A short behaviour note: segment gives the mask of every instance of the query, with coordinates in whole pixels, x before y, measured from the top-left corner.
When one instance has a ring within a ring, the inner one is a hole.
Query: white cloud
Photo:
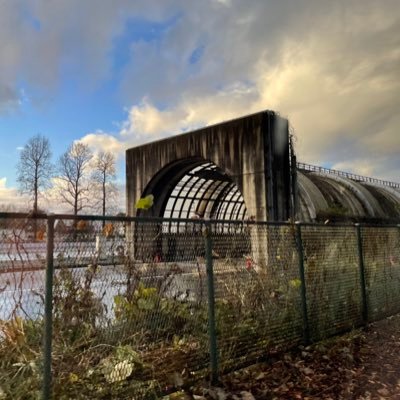
[[[289,119],[297,137],[297,148],[299,159],[311,163],[326,163],[350,167],[349,160],[360,160],[351,164],[352,169],[359,173],[368,172],[399,181],[400,159],[400,145],[398,104],[400,104],[400,10],[392,0],[377,3],[371,0],[363,2],[353,1],[331,3],[301,0],[295,9],[288,1],[277,2],[253,1],[251,7],[245,7],[239,2],[232,2],[232,6],[215,9],[211,16],[207,7],[198,3],[195,7],[186,9],[186,15],[168,33],[160,43],[142,43],[132,48],[132,63],[122,84],[127,97],[138,103],[131,108],[120,137],[126,144],[147,141],[265,109],[274,109]],[[204,46],[203,55],[195,66],[188,63],[188,56],[200,43]],[[374,167],[365,169],[368,160]]]
[[[400,144],[398,105],[400,101],[400,10],[397,0],[339,0],[331,3],[318,0],[297,0],[295,8],[291,0],[270,1],[264,0],[206,0],[199,2],[168,0],[162,3],[121,1],[117,6],[108,0],[55,2],[40,0],[32,3],[26,2],[23,13],[17,2],[0,2],[0,52],[3,56],[0,74],[0,113],[19,105],[18,79],[21,75],[34,87],[51,88],[57,86],[63,68],[78,72],[83,84],[95,84],[107,79],[114,71],[111,56],[115,38],[123,32],[127,19],[136,17],[154,21],[166,21],[174,15],[180,17],[156,40],[136,40],[126,48],[127,63],[118,77],[121,95],[130,106],[120,131],[115,133],[97,132],[86,135],[82,140],[95,149],[110,149],[119,154],[127,147],[264,109],[274,109],[289,119],[296,132],[299,159],[312,163],[327,163],[345,166],[352,160],[355,172],[369,171],[362,166],[369,161],[374,165],[370,173],[398,180]]]
[[[255,100],[257,97],[253,89],[238,82],[212,95],[193,97],[189,96],[174,107],[159,109],[146,98],[141,103],[131,107],[117,137],[106,133],[92,133],[84,136],[80,141],[89,145],[94,151],[109,150],[121,156],[127,148],[164,137],[170,136],[208,125],[237,117],[257,110],[258,104]]]
[[[11,211],[19,211],[28,209],[28,199],[20,194],[16,188],[11,188],[7,186],[7,178],[3,176],[0,180],[0,209]]]
[[[182,126],[187,118],[187,113],[183,110],[160,110],[153,105],[145,98],[140,104],[131,108],[129,112],[128,118],[123,125],[121,132],[121,136],[126,138],[133,137],[140,139],[140,137],[155,137],[170,132],[179,126],[180,129],[184,129]]]
[[[257,106],[255,101],[257,97],[254,92],[253,88],[238,83],[218,91],[213,94],[201,96],[192,95],[184,96],[178,104],[173,107],[165,109],[159,109],[152,104],[146,98],[141,104],[132,107],[121,131],[121,137],[127,140],[134,138],[137,142],[180,133],[192,129],[202,126],[219,122],[252,112]]]
[[[123,143],[113,136],[109,134],[102,132],[98,132],[92,133],[86,135],[81,139],[79,141],[87,145],[96,153],[100,151],[110,151],[118,156],[122,155],[125,149]]]

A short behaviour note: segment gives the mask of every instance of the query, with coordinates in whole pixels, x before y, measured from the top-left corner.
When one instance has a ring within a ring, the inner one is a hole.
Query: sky
[[[124,156],[126,148],[265,109],[277,111],[289,120],[299,160],[305,162],[398,182],[400,166],[400,0],[152,0],[135,1],[127,0],[0,0],[0,205],[18,202],[16,170],[20,149],[34,135],[41,134],[49,138],[56,161],[74,140],[86,143],[95,151],[110,150],[118,157],[118,183],[124,187]]]

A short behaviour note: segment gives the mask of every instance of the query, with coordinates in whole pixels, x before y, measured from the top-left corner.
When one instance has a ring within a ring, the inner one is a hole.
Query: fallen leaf
[[[265,377],[266,376],[265,373],[262,372],[258,374],[255,378],[256,381],[261,380],[263,380]]]
[[[310,375],[314,373],[314,372],[311,368],[307,367],[303,368],[300,370],[306,375]]]
[[[377,391],[380,395],[385,396],[389,396],[390,394],[389,390],[385,388],[380,388],[382,389],[378,389]]]
[[[252,395],[253,394],[247,391],[243,391],[241,392],[240,393],[242,397],[242,400],[255,400],[255,397]]]
[[[226,400],[228,396],[226,392],[221,388],[220,387],[217,387],[209,389],[208,393],[212,399],[217,400]]]

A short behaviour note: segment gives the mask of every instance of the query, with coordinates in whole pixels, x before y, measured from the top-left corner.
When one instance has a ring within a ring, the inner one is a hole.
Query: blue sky
[[[172,25],[177,17],[169,18],[164,21],[152,21],[133,17],[126,20],[121,33],[112,38],[112,45],[107,55],[111,63],[111,67],[107,78],[87,85],[85,77],[87,71],[81,71],[82,66],[78,64],[71,66],[60,63],[60,75],[55,89],[49,91],[45,88],[31,86],[29,82],[17,82],[15,88],[20,93],[19,106],[0,115],[0,136],[3,142],[0,165],[1,175],[7,176],[8,185],[16,186],[15,171],[15,165],[19,156],[18,148],[24,145],[31,136],[39,133],[50,139],[55,158],[64,152],[74,140],[79,140],[89,132],[105,131],[110,133],[119,131],[122,122],[126,117],[127,112],[123,97],[120,92],[120,80],[122,71],[130,62],[129,46],[136,42],[158,41],[168,27]],[[30,16],[25,23],[32,24],[40,30],[40,22]],[[123,180],[123,170],[119,167],[119,179]]]
[[[253,0],[205,0],[201,2],[178,0],[135,2],[123,0],[116,2],[104,0],[16,1],[6,0],[0,3],[0,204],[7,204],[17,197],[15,170],[20,148],[37,132],[50,138],[55,161],[75,139],[85,142],[95,151],[110,149],[118,156],[119,182],[124,185],[124,149],[135,145],[264,109],[274,109],[289,119],[296,138],[296,148],[299,160],[391,180],[399,180],[400,154],[399,116],[400,90],[400,13],[397,0],[323,2],[316,0],[299,0],[294,8],[293,1]]]

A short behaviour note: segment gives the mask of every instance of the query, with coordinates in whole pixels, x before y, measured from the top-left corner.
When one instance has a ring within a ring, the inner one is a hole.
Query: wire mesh
[[[0,388],[5,398],[21,399],[39,397],[42,381],[41,369],[43,360],[41,342],[43,331],[44,297],[44,272],[46,256],[46,221],[37,219],[30,219],[2,218],[0,222],[0,381]]]
[[[356,229],[352,226],[347,227],[323,226],[302,226],[302,238],[304,251],[305,273],[308,313],[310,323],[311,339],[314,341],[334,335],[350,329],[355,326],[361,325],[362,321],[359,261],[357,253],[357,242]]]
[[[369,318],[372,320],[380,319],[400,312],[400,228],[396,227],[362,227],[363,250],[368,302]]]
[[[298,255],[295,242],[294,226],[272,226],[251,224],[235,225],[217,223],[212,226],[213,260],[215,287],[216,321],[220,367],[222,371],[254,362],[272,352],[298,343],[302,338],[302,323],[300,285],[298,265]]]
[[[52,390],[54,398],[98,399],[152,398],[210,374],[209,289],[207,262],[212,261],[217,345],[220,373],[252,363],[274,352],[297,345],[303,338],[305,327],[302,312],[302,288],[299,253],[303,247],[308,317],[312,341],[340,333],[362,323],[360,264],[355,227],[300,225],[301,242],[294,225],[286,224],[244,223],[192,220],[160,220],[79,218],[57,216],[54,228],[54,246],[53,307]],[[48,236],[46,220],[22,217],[0,219],[0,398],[27,399],[40,397],[43,377],[43,348],[46,254]],[[369,313],[370,319],[377,319],[400,312],[400,228],[382,227],[362,227],[362,245]],[[211,258],[204,244],[211,237]]]
[[[196,256],[201,231],[187,232],[184,236],[176,237],[174,243],[169,236],[163,237],[162,224],[136,222],[128,224],[115,222],[63,221],[64,232],[58,231],[55,238],[55,275],[53,305],[54,311],[53,334],[53,389],[55,398],[132,398],[133,395],[144,398],[153,394],[167,391],[208,373],[207,299],[205,295],[204,270],[204,259],[199,260]]]

